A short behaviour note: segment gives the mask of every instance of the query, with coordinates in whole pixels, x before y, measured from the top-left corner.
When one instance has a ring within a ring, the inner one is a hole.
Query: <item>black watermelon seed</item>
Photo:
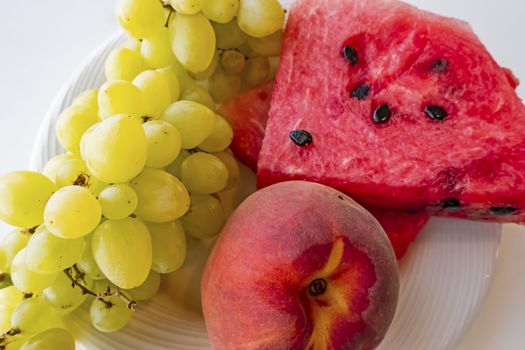
[[[310,133],[305,130],[295,130],[291,132],[290,131],[289,135],[292,141],[297,145],[301,147],[304,147],[310,145],[313,141],[313,139]]]
[[[440,201],[443,208],[447,211],[451,212],[455,212],[461,210],[461,205],[460,201],[457,198],[451,197],[447,198],[445,198]]]
[[[502,216],[511,215],[517,212],[518,210],[517,208],[510,206],[496,206],[490,208],[490,212],[494,215],[498,216]]]
[[[378,107],[374,112],[373,117],[374,122],[378,123],[379,124],[387,122],[390,119],[391,115],[391,110],[388,104],[384,103]]]
[[[318,296],[324,294],[327,288],[327,281],[321,278],[317,278],[311,282],[308,289],[309,293],[313,296]]]
[[[356,98],[361,101],[362,100],[366,99],[368,97],[370,89],[369,85],[363,84],[354,89],[351,94],[351,97]]]
[[[448,68],[448,61],[444,59],[439,59],[435,61],[434,61],[431,66],[431,71],[434,73],[443,73],[447,72]]]
[[[428,117],[429,117],[434,120],[440,121],[444,120],[447,116],[448,114],[445,109],[439,106],[431,105],[430,106],[426,106],[424,110]]]
[[[342,51],[343,55],[343,57],[349,61],[352,66],[353,66],[357,65],[358,61],[358,54],[356,50],[351,46],[345,46]]]

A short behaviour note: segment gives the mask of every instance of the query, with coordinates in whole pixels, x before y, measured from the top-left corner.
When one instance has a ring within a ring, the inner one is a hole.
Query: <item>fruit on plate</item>
[[[323,183],[349,194],[362,205],[387,209],[412,210],[427,209],[431,214],[501,222],[524,222],[525,216],[525,128],[517,127],[525,124],[525,107],[514,90],[516,83],[505,69],[501,68],[465,22],[432,14],[395,0],[297,0],[290,9],[266,132],[258,164],[258,180],[261,187],[283,180],[304,179]]]
[[[271,100],[273,82],[269,82],[244,92],[221,106],[220,112],[228,118],[234,130],[234,137],[230,147],[236,156],[256,172],[257,160],[263,141]],[[394,249],[397,258],[401,259],[406,253],[409,247],[415,240],[429,219],[429,215],[423,211],[413,212],[396,211],[392,210],[372,209],[371,212],[383,227]]]
[[[256,192],[238,207],[223,230],[209,258],[203,276],[201,289],[204,315],[209,336],[214,349],[374,349],[383,338],[396,310],[399,285],[397,263],[391,246],[381,226],[366,210],[342,193],[323,185],[302,181],[292,181],[277,184]]]

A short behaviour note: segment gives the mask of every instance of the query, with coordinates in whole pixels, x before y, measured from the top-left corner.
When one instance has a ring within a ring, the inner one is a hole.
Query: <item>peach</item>
[[[372,215],[344,194],[323,185],[300,181],[278,183],[257,192],[240,205],[224,228],[207,262],[201,285],[203,310],[210,340],[215,350],[249,350],[311,349],[316,350],[373,349],[381,342],[393,318],[397,304],[399,285],[397,262],[391,245],[384,231]]]

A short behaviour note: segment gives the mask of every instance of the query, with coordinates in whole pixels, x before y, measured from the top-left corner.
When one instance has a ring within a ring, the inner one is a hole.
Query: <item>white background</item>
[[[113,14],[115,0],[0,0],[0,115],[0,174],[13,170],[26,168],[40,123],[57,92],[85,59],[101,42],[118,29]],[[517,350],[525,349],[525,230],[517,226],[508,226],[505,230],[503,241],[492,287],[476,321],[459,346],[458,350],[490,350],[494,349]],[[492,53],[501,64],[512,68],[517,76],[525,82],[525,2],[514,0],[489,1],[485,0],[413,0],[412,2],[432,10],[469,21]],[[525,97],[525,85],[519,88],[520,96]]]

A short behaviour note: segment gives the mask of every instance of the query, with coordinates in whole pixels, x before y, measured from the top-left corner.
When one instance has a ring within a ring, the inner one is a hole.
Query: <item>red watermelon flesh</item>
[[[269,118],[258,165],[259,187],[285,180],[304,179],[323,183],[343,191],[368,207],[403,210],[427,210],[433,214],[503,222],[524,222],[525,215],[525,107],[514,91],[517,81],[509,71],[500,67],[465,22],[432,14],[395,0],[298,0],[290,10]],[[297,143],[291,141],[292,131]]]
[[[229,120],[234,130],[234,138],[230,147],[237,158],[242,161],[253,170],[256,171],[257,158],[264,138],[264,130],[267,121],[273,86],[273,81],[242,93],[223,105],[219,112]],[[370,209],[370,211],[383,227],[389,238],[397,258],[401,259],[406,253],[411,244],[422,230],[429,218],[425,212],[409,213],[387,210]]]

